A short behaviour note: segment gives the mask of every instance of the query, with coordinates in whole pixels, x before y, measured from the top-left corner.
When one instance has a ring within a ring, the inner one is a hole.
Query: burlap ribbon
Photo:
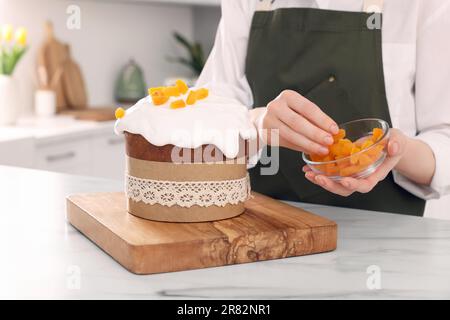
[[[224,219],[236,216],[244,211],[243,202],[248,198],[250,191],[250,186],[247,176],[246,164],[224,163],[205,163],[177,164],[169,162],[160,162],[148,161],[127,157],[127,185],[128,207],[129,212],[140,217],[152,220],[178,222],[189,222],[208,221]],[[214,196],[228,195],[227,202],[220,205],[193,205],[188,207],[172,203],[170,199],[149,204],[142,200],[142,192],[152,193],[153,191],[158,192],[158,199],[161,199],[161,191],[167,186],[174,196],[174,190],[181,190],[183,196],[190,196],[189,188],[193,189],[191,193],[199,199],[199,195]],[[136,184],[143,184],[142,188],[136,188]],[[129,188],[130,180],[135,186]],[[153,186],[158,186],[158,190],[154,190]]]

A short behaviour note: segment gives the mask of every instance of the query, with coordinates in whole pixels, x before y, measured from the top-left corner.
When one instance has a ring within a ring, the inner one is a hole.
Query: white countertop
[[[25,169],[0,167],[0,251],[2,255],[0,266],[0,298],[131,298],[135,299],[152,298],[261,298],[265,299],[280,298],[355,298],[368,299],[450,298],[450,221],[445,221],[322,206],[304,205],[299,206],[338,222],[338,249],[330,253],[223,267],[144,276],[131,274],[67,223],[65,216],[65,197],[70,194],[80,192],[117,191],[122,189],[122,182],[73,176]],[[381,290],[369,290],[366,284],[368,278],[367,269],[371,264],[380,268]]]
[[[20,119],[15,125],[7,126],[0,126],[0,141],[5,140],[10,140],[28,137],[37,139],[39,143],[45,143],[50,142],[54,139],[66,138],[72,136],[81,136],[84,134],[89,134],[93,131],[103,131],[106,133],[111,133],[113,129],[115,121],[109,121],[101,122],[93,121],[77,120],[70,116],[60,115],[46,118],[33,117]]]

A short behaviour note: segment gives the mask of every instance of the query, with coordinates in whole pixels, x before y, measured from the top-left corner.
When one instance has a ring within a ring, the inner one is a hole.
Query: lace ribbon
[[[250,181],[248,173],[244,178],[234,180],[212,181],[187,181],[183,182],[155,180],[139,178],[128,175],[126,177],[126,193],[128,198],[137,202],[141,201],[149,205],[158,204],[170,207],[175,205],[188,208],[197,205],[203,207],[208,207],[214,205],[223,207],[229,204],[237,204],[245,201],[250,198]]]

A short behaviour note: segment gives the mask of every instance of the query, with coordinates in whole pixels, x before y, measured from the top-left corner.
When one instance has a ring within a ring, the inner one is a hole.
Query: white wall
[[[72,48],[72,54],[81,67],[86,81],[91,105],[112,105],[114,84],[120,68],[132,57],[143,67],[148,85],[160,85],[167,76],[191,75],[186,68],[166,61],[166,56],[181,53],[171,37],[171,32],[177,30],[189,37],[193,37],[192,8],[187,6],[148,4],[128,4],[103,1],[29,0],[0,0],[0,25],[7,22],[17,26],[24,26],[29,29],[30,50],[16,69],[15,76],[20,82],[23,101],[23,113],[28,113],[32,111],[33,92],[35,85],[33,80],[37,50],[43,40],[43,23],[48,18],[53,21],[56,34],[59,39],[70,44]],[[69,4],[75,4],[81,7],[81,30],[69,30],[66,26],[67,15],[66,10]]]
[[[221,10],[219,6],[197,6],[193,8],[193,26],[195,40],[200,42],[204,48],[205,54],[209,54],[210,50],[212,49],[217,31],[217,27],[219,23],[221,15]]]

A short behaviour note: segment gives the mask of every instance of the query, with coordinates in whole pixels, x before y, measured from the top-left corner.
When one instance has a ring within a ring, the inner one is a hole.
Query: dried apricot
[[[327,175],[335,175],[339,173],[339,167],[334,163],[328,163],[330,164],[326,164],[326,166],[325,171]]]
[[[148,91],[149,95],[151,96],[156,92],[163,92],[164,87],[151,87],[153,88],[149,88]]]
[[[366,149],[373,145],[375,143],[370,139],[366,139],[368,140],[365,140],[361,146],[361,149]]]
[[[339,156],[341,153],[341,145],[337,144],[334,144],[329,147],[329,154],[334,157]]]
[[[117,108],[115,111],[115,115],[116,119],[120,119],[124,117],[125,115],[125,110],[122,108]]]
[[[207,98],[209,94],[209,90],[205,88],[201,88],[195,91],[196,98],[197,100],[201,100]]]
[[[181,93],[178,87],[176,86],[171,86],[163,88],[163,92],[166,96],[171,97],[176,97],[180,96]]]
[[[195,91],[191,90],[188,95],[187,100],[186,98],[186,103],[187,105],[191,105],[195,104],[196,100],[197,100]]]
[[[179,99],[181,100],[176,100],[171,103],[170,106],[173,109],[177,109],[186,107],[186,105],[184,101],[185,100]]]
[[[176,80],[175,85],[178,89],[181,94],[186,94],[189,89],[187,85],[184,81],[179,79],[180,80]]]
[[[373,142],[377,142],[383,135],[384,131],[380,128],[374,128],[372,132],[372,138]]]
[[[343,129],[339,129],[339,132],[335,135],[333,137],[334,143],[336,143],[340,140],[344,138],[345,138],[346,134],[346,131]]]
[[[154,91],[152,95],[151,96],[152,100],[154,105],[161,105],[165,103],[169,100],[169,96],[167,96],[161,91]]]
[[[368,155],[363,153],[363,154],[360,155],[358,160],[361,167],[366,167],[372,164],[373,162],[373,161]]]
[[[353,144],[350,140],[346,139],[340,139],[338,143],[339,143],[340,147],[340,155],[349,156],[351,153],[352,147],[353,149]]]
[[[360,155],[356,153],[358,153],[362,150],[354,145],[353,146],[350,153],[351,155],[350,160],[351,164],[357,164],[358,162],[359,156]]]
[[[350,166],[340,169],[340,175],[346,177],[347,177],[359,172],[362,169],[358,166],[354,165],[355,166]]]

